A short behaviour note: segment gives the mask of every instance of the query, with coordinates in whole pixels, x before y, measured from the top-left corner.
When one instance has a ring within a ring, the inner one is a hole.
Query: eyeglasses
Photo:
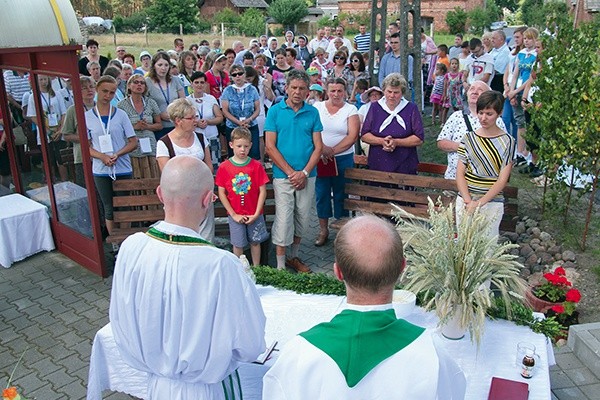
[[[141,85],[141,84],[145,85],[146,82],[143,80],[136,80],[132,81],[132,84]]]
[[[340,60],[340,59],[345,61],[346,59],[344,57],[340,56],[336,56],[335,55],[334,60]]]
[[[354,63],[358,63],[361,61],[357,59],[355,59],[350,62]]]
[[[235,72],[237,73],[233,73],[229,74],[233,77],[237,77],[245,75],[244,74],[244,72]]]
[[[195,115],[191,117],[184,117],[181,119],[191,120],[195,120],[199,118],[199,115]]]

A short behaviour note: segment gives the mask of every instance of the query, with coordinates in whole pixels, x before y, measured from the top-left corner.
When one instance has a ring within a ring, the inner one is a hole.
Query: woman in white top
[[[206,75],[203,72],[197,71],[191,75],[191,81],[193,93],[186,97],[195,104],[198,112],[198,119],[195,131],[203,134],[204,138],[209,142],[210,154],[214,172],[218,167],[221,154],[221,146],[219,138],[217,126],[223,122],[223,115],[221,110],[215,97],[207,93],[209,86],[206,79]]]
[[[41,98],[42,110],[42,120],[35,120],[37,114],[35,100],[35,96],[30,96],[28,100],[26,117],[32,118],[32,120],[37,126],[37,136],[38,145],[41,145],[41,139],[40,134],[43,131],[37,122],[43,122],[45,129],[49,149],[50,163],[55,169],[62,181],[68,181],[68,175],[66,166],[62,165],[60,150],[67,148],[67,143],[62,139],[61,130],[67,108],[62,97],[57,95],[52,87],[51,79],[47,76],[38,74],[37,79]]]
[[[328,100],[314,104],[319,113],[323,128],[322,136],[323,144],[321,159],[317,168],[316,192],[317,214],[319,219],[320,231],[319,235],[315,242],[315,246],[322,246],[327,242],[329,233],[328,226],[329,218],[333,216],[338,219],[348,215],[343,206],[345,197],[344,188],[346,181],[344,171],[354,165],[354,146],[358,137],[360,123],[356,108],[345,101],[347,96],[346,81],[342,78],[333,78],[327,85]],[[332,192],[333,194],[333,213],[332,210]]]
[[[187,155],[195,157],[203,161],[208,167],[213,172],[210,150],[207,140],[202,134],[195,132],[199,116],[198,111],[194,103],[190,99],[185,98],[175,100],[167,109],[170,118],[173,122],[175,126],[173,130],[157,141],[157,151],[156,155],[158,164],[161,172],[170,158],[183,155]],[[210,206],[208,211],[207,216],[199,228],[199,233],[205,240],[212,241],[214,238],[214,207]]]
[[[132,168],[129,153],[137,148],[138,142],[134,129],[126,113],[122,110],[112,106],[111,102],[117,89],[117,81],[112,77],[107,75],[100,78],[97,84],[97,105],[85,113],[85,120],[88,131],[88,138],[90,142],[90,155],[93,159],[92,169],[94,177],[94,181],[104,207],[106,226],[108,231],[111,235],[114,227],[112,200],[114,194],[112,188],[112,180],[132,178]]]

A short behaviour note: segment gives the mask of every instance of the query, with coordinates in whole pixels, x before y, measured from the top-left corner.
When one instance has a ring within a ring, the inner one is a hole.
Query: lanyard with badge
[[[43,101],[46,106],[45,114],[46,114],[48,121],[48,125],[50,128],[58,126],[59,122],[58,114],[52,112],[52,106],[50,94],[48,92],[48,98],[46,98],[45,93],[41,93],[41,97]]]
[[[234,87],[237,93],[238,103],[240,100],[240,93],[241,95],[241,109],[240,114],[244,115],[245,99],[245,87],[241,88],[235,87],[235,84]],[[247,118],[243,116],[242,115],[239,119],[241,121],[243,121]]]
[[[110,133],[110,125],[112,118],[112,112],[113,110],[112,105],[109,105],[109,112],[106,124],[102,121],[102,118],[98,109],[97,104],[94,108],[95,114],[99,120],[102,131],[102,133],[99,137],[100,152],[111,156],[114,154],[114,150],[112,140]],[[115,166],[113,165],[110,169],[109,176],[114,180],[116,180]]]
[[[149,138],[145,137],[138,137],[138,145],[140,152],[144,154],[147,153],[152,153],[151,143]],[[138,114],[132,99],[130,96],[129,100],[135,113],[139,115],[139,121],[145,121],[144,114],[146,107],[146,103],[143,97],[141,98],[143,107],[141,112]]]
[[[167,83],[166,93],[163,89],[161,84],[159,81],[158,85],[166,102],[167,106],[168,105],[170,104],[170,100],[169,83]]]

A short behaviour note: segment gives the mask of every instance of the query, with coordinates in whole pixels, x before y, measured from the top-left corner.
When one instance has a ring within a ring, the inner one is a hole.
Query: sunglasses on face
[[[244,72],[237,72],[229,74],[233,77],[238,77],[244,75]]]
[[[339,56],[335,56],[334,59],[335,60],[340,60],[340,59],[345,61],[346,59],[343,57]]]
[[[358,63],[361,61],[357,59],[355,59],[351,61],[353,62],[351,63]]]
[[[145,85],[145,81],[141,80],[136,80],[132,81],[132,84],[140,85],[143,84]]]

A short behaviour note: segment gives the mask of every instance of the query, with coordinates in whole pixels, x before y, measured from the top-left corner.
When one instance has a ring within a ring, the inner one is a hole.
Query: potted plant
[[[499,244],[496,237],[490,238],[485,234],[488,224],[484,216],[476,212],[469,217],[463,219],[457,230],[454,221],[454,208],[452,204],[444,206],[440,203],[436,205],[429,199],[429,219],[418,218],[395,205],[394,215],[398,222],[397,229],[405,243],[407,267],[401,278],[407,282],[405,288],[423,296],[425,300],[422,305],[428,310],[434,308],[444,335],[448,337],[448,329],[453,323],[462,334],[455,332],[449,334],[458,340],[468,330],[472,339],[479,343],[482,335],[487,311],[494,303],[495,294],[490,288],[490,282],[502,298],[506,313],[510,317],[512,300],[522,301],[527,285],[519,275],[522,265],[507,251],[518,246],[508,243]]]
[[[581,294],[579,290],[572,287],[572,283],[567,279],[564,267],[558,267],[552,272],[548,272],[543,275],[543,282],[526,292],[526,297],[528,302],[535,311],[544,313],[548,316],[554,316],[558,322],[567,327],[572,324],[577,322],[578,313],[576,310],[576,306],[581,299]]]

